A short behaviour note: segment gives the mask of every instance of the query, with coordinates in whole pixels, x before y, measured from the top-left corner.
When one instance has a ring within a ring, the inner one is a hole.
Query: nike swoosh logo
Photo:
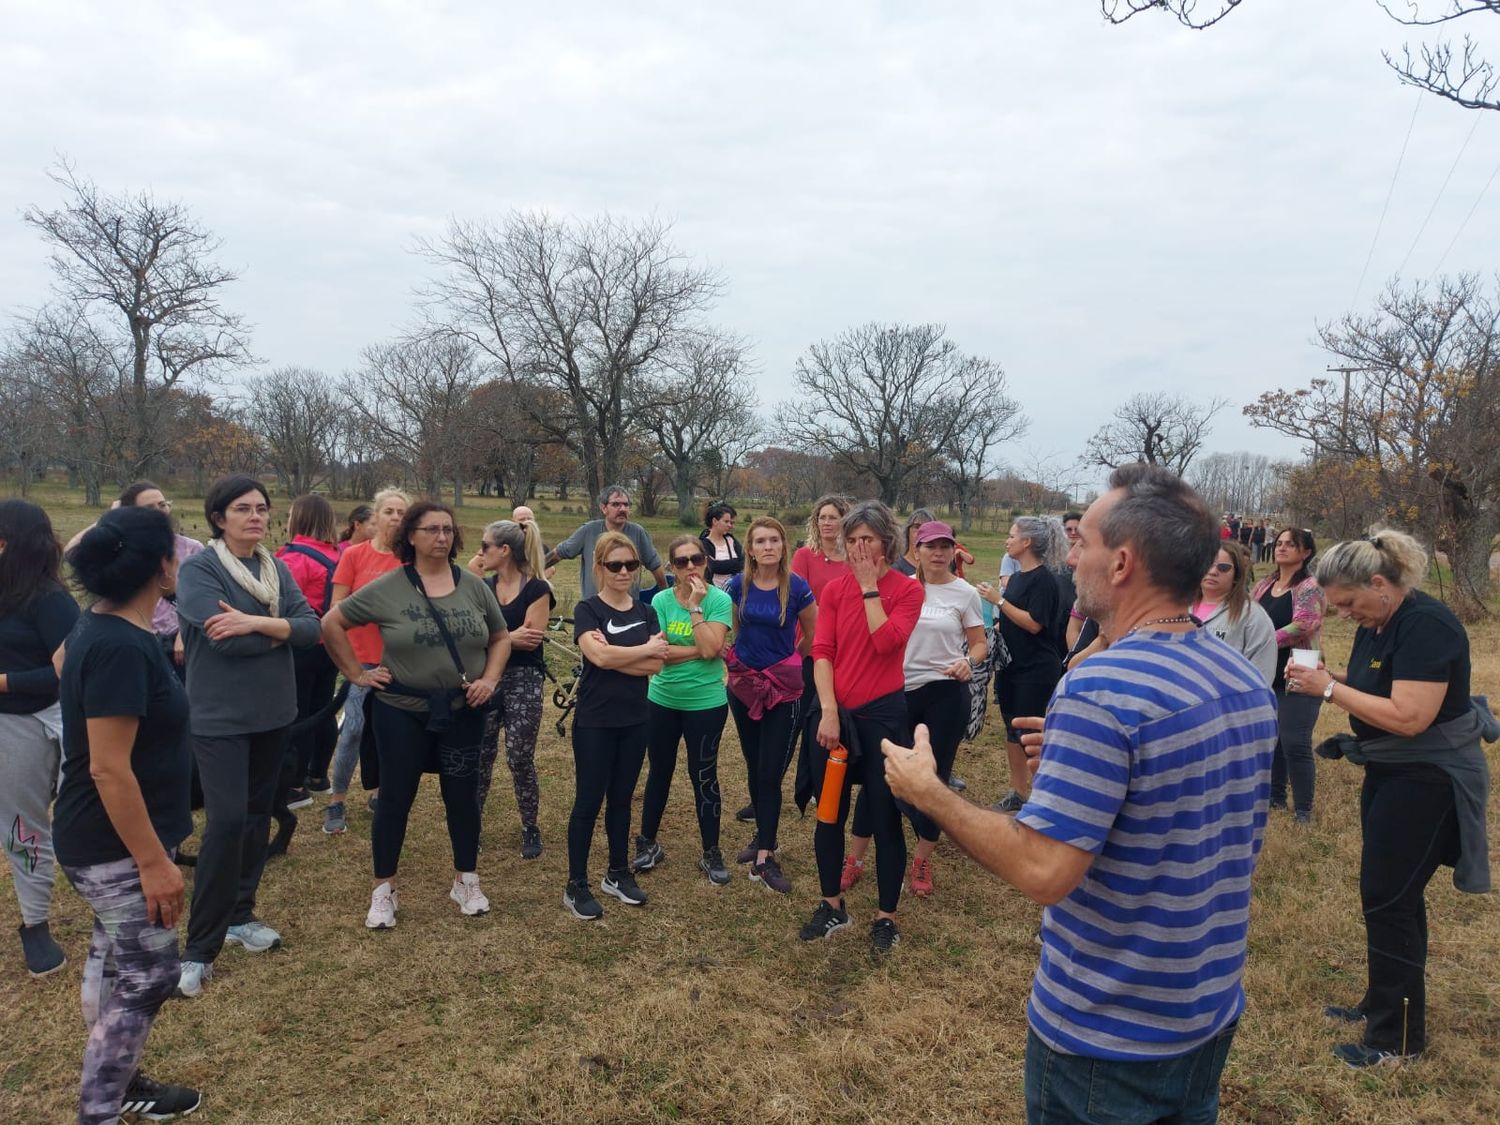
[[[606,622],[606,632],[617,635],[626,632],[631,629],[644,624],[642,621],[637,621],[627,625],[617,628],[612,620]]]

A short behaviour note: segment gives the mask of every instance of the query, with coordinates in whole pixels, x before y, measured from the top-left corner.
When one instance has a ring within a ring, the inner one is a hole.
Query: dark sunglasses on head
[[[1234,568],[1232,563],[1217,562],[1211,565],[1211,570],[1218,573],[1223,574],[1232,572]]]
[[[705,554],[700,553],[696,553],[691,555],[672,558],[672,564],[675,569],[684,569],[690,566],[703,566],[707,560]]]
[[[605,561],[602,565],[608,572],[617,574],[621,572],[635,573],[641,566],[641,562],[635,558],[630,560],[613,560]]]

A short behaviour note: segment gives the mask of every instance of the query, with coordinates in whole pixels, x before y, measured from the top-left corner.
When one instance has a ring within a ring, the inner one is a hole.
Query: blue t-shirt
[[[1042,914],[1043,950],[1028,1003],[1028,1023],[1053,1049],[1093,1058],[1142,1061],[1182,1056],[1208,1041],[1239,1016],[1246,1002],[1242,985],[1253,874],[1266,822],[1271,755],[1278,734],[1274,697],[1259,672],[1244,656],[1209,633],[1133,633],[1063,677],[1047,711],[1043,751],[1032,794],[1017,816],[1022,824],[1096,856],[1078,887]]]
[[[787,659],[795,652],[795,635],[798,616],[808,606],[815,603],[809,584],[798,574],[791,574],[785,618],[782,622],[779,592],[775,589],[762,591],[752,583],[743,605],[741,599],[745,578],[743,574],[735,574],[725,589],[739,614],[739,628],[735,637],[735,652],[741,662],[752,668],[763,669]]]

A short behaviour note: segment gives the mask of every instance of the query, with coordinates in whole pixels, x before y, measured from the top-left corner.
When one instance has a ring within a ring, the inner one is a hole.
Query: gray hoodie
[[[1227,603],[1221,603],[1215,613],[1202,623],[1203,628],[1243,654],[1261,673],[1268,686],[1275,676],[1277,653],[1274,626],[1265,610],[1257,603],[1249,601],[1237,622],[1230,620]]]

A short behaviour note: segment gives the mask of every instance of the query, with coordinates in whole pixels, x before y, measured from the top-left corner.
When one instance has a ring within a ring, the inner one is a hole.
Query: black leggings
[[[783,780],[793,754],[802,710],[801,698],[788,700],[763,713],[760,719],[750,719],[747,707],[731,692],[728,705],[736,726],[746,765],[751,804],[755,810],[756,838],[759,848],[771,851],[777,850]]]
[[[582,727],[575,723],[571,734],[575,761],[575,799],[568,823],[569,881],[586,882],[590,845],[601,806],[605,807],[605,826],[611,872],[628,868],[632,798],[645,757],[648,724],[643,722],[624,727]]]
[[[405,837],[409,814],[424,771],[432,765],[438,773],[456,872],[476,871],[480,821],[478,787],[484,717],[480,712],[465,707],[452,713],[450,726],[442,732],[427,732],[428,712],[405,711],[375,698],[369,715],[379,755],[381,786],[372,829],[373,875],[380,880],[395,877]]]
[[[299,722],[321,711],[332,699],[335,692],[338,671],[322,644],[317,644],[305,649],[294,649],[293,654],[297,700],[297,718]],[[292,741],[291,752],[294,756],[294,784],[301,787],[304,778],[326,778],[339,733],[334,713],[330,712],[324,719],[299,733]]]
[[[649,839],[656,838],[665,809],[676,764],[679,742],[686,742],[688,770],[693,789],[702,848],[706,850],[719,845],[722,805],[717,770],[719,745],[727,715],[727,705],[700,710],[678,710],[650,701],[648,705],[648,753],[650,765],[643,800],[641,835]]]
[[[1416,1053],[1425,1049],[1425,967],[1428,933],[1424,891],[1438,865],[1455,863],[1458,857],[1459,840],[1452,782],[1440,768],[1428,765],[1387,766],[1368,764],[1360,801],[1362,840],[1360,894],[1367,934],[1368,988],[1361,1005],[1367,1014],[1364,1044],[1380,1050]]]
[[[857,778],[869,803],[872,832],[875,839],[879,910],[890,914],[896,911],[905,874],[907,851],[900,811],[885,779],[881,740],[886,738],[903,745],[910,742],[904,693],[897,692],[878,698],[852,714],[862,755],[846,774],[836,824],[817,822],[814,834],[814,846],[822,896],[836,900],[840,895],[840,879],[845,849],[844,826],[849,813],[851,788]],[[822,767],[827,755],[818,754],[814,793],[821,792]]]
[[[946,784],[951,775],[952,767],[968,721],[969,687],[968,683],[946,678],[908,690],[905,694],[909,724],[913,731],[918,724],[926,723],[938,774]],[[907,817],[919,839],[934,843],[941,837],[936,821],[918,809],[898,799],[897,806]],[[856,802],[851,832],[855,837],[866,837],[872,834],[868,799],[863,789]]]

